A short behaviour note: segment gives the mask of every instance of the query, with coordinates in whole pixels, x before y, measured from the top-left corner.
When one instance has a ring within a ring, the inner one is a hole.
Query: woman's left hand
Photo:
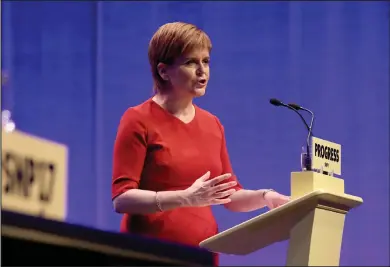
[[[290,201],[290,197],[286,196],[274,191],[269,191],[265,193],[264,198],[265,201],[267,206],[269,209],[273,209],[285,204]]]

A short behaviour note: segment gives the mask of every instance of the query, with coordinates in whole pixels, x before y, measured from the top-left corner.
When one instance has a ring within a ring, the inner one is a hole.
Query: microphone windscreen
[[[273,105],[278,106],[282,105],[282,102],[280,100],[273,98],[271,100],[270,98],[270,103]]]

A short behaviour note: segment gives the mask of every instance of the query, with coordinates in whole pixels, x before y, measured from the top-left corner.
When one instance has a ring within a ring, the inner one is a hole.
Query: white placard
[[[312,169],[322,170],[327,172],[336,174],[341,176],[341,145],[336,143],[321,139],[320,138],[312,137],[312,145],[311,143],[312,151]]]
[[[18,131],[8,132],[2,131],[2,209],[9,210],[15,212],[57,220],[61,221],[65,221],[66,216],[67,192],[67,158],[68,150],[66,146]]]

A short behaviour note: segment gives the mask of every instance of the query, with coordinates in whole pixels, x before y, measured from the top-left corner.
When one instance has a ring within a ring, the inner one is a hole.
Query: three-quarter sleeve
[[[220,123],[218,119],[217,118],[217,122],[221,131],[222,135],[221,157],[222,169],[222,174],[229,173],[233,174],[232,175],[226,182],[235,181],[237,181],[237,185],[233,188],[237,190],[237,191],[241,189],[242,189],[242,187],[233,171],[226,143],[225,134],[223,125]]]
[[[147,130],[138,112],[132,108],[129,108],[123,115],[120,121],[114,146],[113,157],[112,191],[112,199],[131,189],[138,188],[145,160],[147,148]]]

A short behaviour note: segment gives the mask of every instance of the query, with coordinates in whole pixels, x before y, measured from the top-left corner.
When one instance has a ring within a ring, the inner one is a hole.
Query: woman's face
[[[210,76],[210,71],[209,67],[210,57],[208,49],[196,49],[176,59],[173,65],[167,66],[165,74],[171,86],[171,88],[176,94],[183,95],[190,95],[194,97],[204,96],[206,89]]]

